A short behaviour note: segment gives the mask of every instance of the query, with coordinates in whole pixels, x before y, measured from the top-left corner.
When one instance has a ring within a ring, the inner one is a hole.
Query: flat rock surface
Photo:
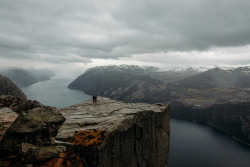
[[[6,131],[12,124],[15,121],[18,116],[18,114],[12,110],[6,107],[2,108],[0,110],[0,143],[2,139],[2,138]]]
[[[159,104],[155,104],[155,105],[143,103],[126,103],[114,100],[104,97],[97,97],[97,103],[95,103],[91,100],[75,105],[68,107],[69,108],[58,109],[61,114],[66,118],[66,120],[59,130],[56,138],[59,140],[66,140],[74,137],[75,132],[86,130],[103,130],[109,132],[114,131],[117,127],[121,128],[120,124],[124,128],[129,128],[125,126],[128,124],[123,124],[123,121],[127,121],[132,120],[136,113],[148,111],[159,112],[163,112],[167,105]]]

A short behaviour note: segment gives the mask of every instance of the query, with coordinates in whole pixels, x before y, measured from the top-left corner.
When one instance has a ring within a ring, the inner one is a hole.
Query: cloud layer
[[[108,1],[110,0],[73,0],[69,1],[65,0],[55,0],[51,1],[47,0],[0,0],[0,59],[5,60],[25,60],[59,64],[68,63],[90,63],[95,59],[115,59],[154,62],[160,61],[173,62],[189,63],[190,59],[196,59],[197,63],[207,60],[212,62],[219,61],[227,63],[250,63],[250,58],[247,58],[245,54],[241,55],[241,50],[233,55],[239,58],[231,58],[227,59],[226,48],[240,48],[249,51],[250,39],[250,1],[244,0],[145,0]],[[214,55],[209,54],[214,51],[222,54]],[[222,48],[223,52],[218,52]]]

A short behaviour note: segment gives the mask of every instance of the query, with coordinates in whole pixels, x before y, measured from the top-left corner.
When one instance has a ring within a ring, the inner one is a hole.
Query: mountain
[[[77,78],[71,83],[69,84],[68,88],[81,90],[88,94],[94,95],[99,94],[102,92],[108,93],[108,92],[125,87],[131,87],[131,85],[140,87],[144,87],[146,86],[163,84],[163,80],[152,78],[149,72],[148,74],[149,68],[144,69],[138,66],[129,66],[123,65],[121,66],[106,66],[92,68],[88,70]]]
[[[244,68],[240,68],[225,70],[223,70],[219,68],[215,68],[204,72],[200,74],[189,77],[183,79],[178,81],[177,83],[187,88],[193,88],[202,89],[207,88],[226,87],[250,87],[250,68],[246,67]]]
[[[20,89],[8,78],[0,75],[0,96],[3,95],[12,95],[17,97],[26,98],[26,96],[21,89]]]
[[[186,119],[202,123],[207,124],[232,135],[240,140],[250,144],[250,124],[246,124],[250,121],[248,105],[250,101],[250,67],[230,68],[224,69],[216,68],[201,72],[200,70],[191,68],[183,70],[172,70],[164,71],[160,69],[151,67],[149,68],[144,68],[136,66],[124,66],[118,66],[96,67],[88,70],[71,83],[68,87],[72,89],[76,89],[81,90],[88,94],[94,95],[104,92],[104,96],[128,102],[164,103],[170,103],[170,106],[175,113],[171,115],[182,119]],[[240,109],[232,112],[228,106]],[[236,130],[230,130],[233,124],[238,127],[235,127]],[[223,111],[223,115],[219,115],[219,111]],[[235,124],[235,120],[239,122]],[[206,118],[204,122],[204,117]]]
[[[49,80],[52,75],[52,73],[44,71],[45,70],[37,70],[33,69],[31,70],[30,71],[19,68],[13,68],[9,69],[1,70],[0,73],[1,75],[6,76],[12,80],[18,87],[23,87],[31,85],[37,82],[48,80]]]
[[[145,67],[123,65],[119,66],[104,66],[92,68],[87,71],[72,82],[67,88],[81,90],[88,94],[94,95],[104,92],[105,96],[120,100],[129,101],[154,103],[157,102],[166,102],[170,100],[188,99],[195,99],[200,100],[201,98],[208,99],[211,101],[225,101],[232,100],[237,101],[236,96],[239,102],[245,101],[250,97],[247,95],[241,96],[238,92],[246,92],[250,84],[250,68],[248,67],[232,68],[223,70],[219,68],[216,68],[201,72],[197,69],[189,68],[182,70],[174,71],[176,70],[163,71],[156,67]]]

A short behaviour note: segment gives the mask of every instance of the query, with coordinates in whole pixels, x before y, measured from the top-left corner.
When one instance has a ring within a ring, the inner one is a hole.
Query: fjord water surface
[[[27,95],[28,99],[35,100],[36,100],[45,105],[47,105],[60,108],[67,107],[72,105],[77,104],[90,99],[92,97],[88,95],[87,95],[80,91],[69,89],[67,87],[69,83],[73,81],[73,79],[52,79],[50,80],[36,83],[30,86],[29,86],[22,88],[23,92]]]
[[[191,122],[191,121],[182,120],[171,118],[170,154],[168,167],[250,167],[250,147],[245,145],[242,143],[233,139],[232,137],[224,133],[218,131],[206,125]]]
[[[172,117],[171,121],[170,154],[168,167],[250,167],[250,147],[247,146],[235,140],[230,136],[223,133],[219,132],[208,126],[203,125],[194,123],[189,121],[174,119]],[[90,99],[92,96],[87,95],[80,91],[72,90],[68,89],[67,86],[73,80],[67,79],[53,79],[51,80],[37,83],[22,89],[29,99],[36,100],[43,104],[52,106],[57,107],[65,107],[79,103]]]

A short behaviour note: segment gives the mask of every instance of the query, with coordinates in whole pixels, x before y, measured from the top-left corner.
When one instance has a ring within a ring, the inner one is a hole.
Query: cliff
[[[160,105],[153,105],[142,103],[125,103],[105,98],[98,97],[97,103],[93,104],[91,100],[68,108],[62,109],[59,112],[63,114],[66,119],[66,121],[59,130],[57,137],[58,140],[64,141],[75,140],[74,144],[81,146],[86,147],[87,151],[83,153],[88,166],[108,167],[117,166],[129,166],[133,167],[154,166],[166,166],[167,162],[169,146],[169,135],[170,131],[169,112],[168,106],[159,104]],[[91,142],[84,144],[84,140],[76,142],[76,138],[85,133],[92,131],[97,132],[100,130],[103,137],[102,142],[95,146],[91,146]]]
[[[68,166],[109,167],[116,166],[125,167],[129,166],[133,167],[144,167],[149,166],[162,167],[167,165],[169,146],[170,125],[169,116],[169,109],[168,105],[159,104],[131,103],[126,103],[113,100],[106,98],[98,97],[96,102],[88,101],[67,108],[57,109],[43,106],[30,109],[17,115],[12,113],[5,121],[10,121],[11,124],[5,133],[1,143],[1,154],[10,155],[11,153],[16,155],[14,159],[6,158],[0,159],[0,165],[19,165],[32,164],[38,166]],[[14,111],[8,107],[0,109],[4,114]],[[14,135],[19,137],[10,139]],[[3,121],[0,125],[4,125]]]
[[[3,95],[11,95],[23,98],[26,98],[26,96],[21,89],[20,89],[8,78],[0,75],[0,96]]]

